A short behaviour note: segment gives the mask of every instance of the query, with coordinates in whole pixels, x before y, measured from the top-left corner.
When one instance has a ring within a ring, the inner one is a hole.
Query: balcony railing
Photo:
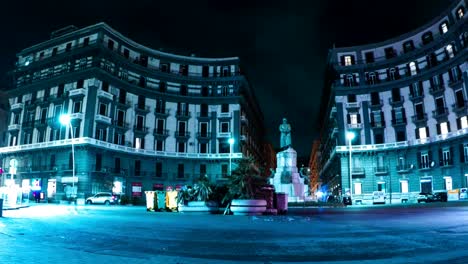
[[[396,166],[396,171],[400,173],[402,173],[409,172],[413,167],[413,165],[407,164],[401,164]]]
[[[218,138],[227,138],[231,137],[231,132],[219,132],[218,134]]]
[[[378,102],[373,102],[371,101],[369,105],[371,108],[381,108],[383,105],[383,100],[379,99],[381,100],[378,100]]]
[[[11,107],[11,111],[16,111],[20,110],[19,111],[23,109],[24,105],[24,103],[14,103],[16,104],[12,104]]]
[[[150,112],[150,107],[145,105],[135,104],[135,110],[145,112]]]
[[[188,131],[180,131],[176,130],[174,134],[175,137],[178,138],[189,138],[190,136],[190,132]]]
[[[389,104],[393,106],[398,106],[403,104],[404,102],[404,98],[403,96],[399,96],[401,97],[397,100],[394,100],[394,98],[389,98]]]
[[[20,145],[0,148],[0,154],[20,152],[22,151],[41,150],[66,146],[70,146],[73,141],[73,145],[89,145],[97,147],[106,148],[110,150],[133,154],[139,154],[151,157],[157,156],[160,157],[186,158],[193,159],[221,159],[228,160],[231,154],[227,153],[189,153],[171,152],[159,151],[144,149],[136,149],[129,146],[119,145],[99,140],[92,138],[82,137],[79,138],[51,141],[39,143]],[[232,159],[239,159],[243,157],[243,153],[232,153]]]
[[[74,113],[70,114],[70,119],[79,119],[83,120],[84,118],[84,114],[82,113]]]
[[[22,125],[16,124],[12,124],[8,126],[8,130],[11,131],[20,130],[21,126]]]
[[[360,108],[361,106],[361,102],[348,102],[346,103],[345,104],[346,108],[354,108],[352,109],[356,108]]]
[[[110,125],[112,122],[111,118],[103,115],[97,114],[95,117],[95,121],[98,122],[99,122],[103,123],[108,124]]]
[[[170,109],[156,108],[155,109],[155,115],[158,116],[162,117],[166,117],[170,115]]]
[[[197,132],[197,138],[202,139],[210,139],[211,137],[211,133],[209,132]]]
[[[97,92],[97,96],[100,98],[106,99],[110,101],[113,100],[114,95],[110,93],[103,90],[100,90],[100,88]]]
[[[219,112],[218,118],[230,118],[232,117],[232,113],[230,112],[221,112],[220,114]]]
[[[191,115],[189,111],[186,112],[182,111],[177,111],[176,114],[176,118],[181,119],[189,119]]]
[[[415,123],[427,122],[428,118],[426,113],[422,113],[424,114],[419,114],[412,116],[412,122]]]
[[[377,175],[384,175],[388,174],[388,167],[386,166],[375,166],[374,169],[374,173]]]
[[[210,112],[197,112],[197,118],[202,119],[210,119],[212,115],[211,114]]]
[[[445,86],[443,85],[432,85],[429,89],[429,93],[434,96],[437,96],[443,94],[445,90]]]
[[[439,108],[435,110],[432,111],[433,115],[433,118],[438,119],[438,118],[447,117],[449,113],[448,108],[446,107],[442,107],[444,108]]]
[[[385,127],[385,122],[383,121],[373,121],[375,122],[371,122],[370,124],[372,128],[381,128]]]
[[[114,124],[115,127],[122,129],[126,129],[126,130],[130,129],[130,127],[129,123],[121,121],[119,122],[118,120],[114,120],[113,124]]]
[[[133,128],[134,132],[147,133],[149,129],[149,128],[144,126],[134,125]]]
[[[87,92],[87,90],[83,88],[76,88],[78,89],[69,90],[69,97],[75,97],[82,96],[86,96]]]
[[[354,124],[347,124],[347,127],[350,129],[360,129],[364,126],[363,125],[362,123],[358,123]]]
[[[167,129],[154,129],[153,134],[156,136],[160,136],[165,137],[169,136],[169,130]]]

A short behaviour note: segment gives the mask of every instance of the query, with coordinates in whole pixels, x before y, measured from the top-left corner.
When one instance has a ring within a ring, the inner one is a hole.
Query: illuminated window
[[[444,122],[440,124],[440,131],[442,135],[447,134],[448,134],[448,126],[447,122]]]
[[[401,193],[407,193],[409,192],[408,187],[408,181],[406,180],[401,180],[400,183],[400,189]]]
[[[446,50],[447,54],[449,57],[449,58],[453,58],[454,57],[453,46],[450,44],[446,46]]]
[[[447,33],[448,31],[448,26],[446,22],[445,22],[441,24],[441,30],[443,34]]]
[[[140,149],[144,148],[144,139],[142,138],[136,137],[135,140],[135,147],[136,149]]]
[[[354,194],[358,195],[362,194],[362,183],[354,183]]]
[[[417,73],[416,63],[414,62],[410,62],[409,64],[410,72],[411,76],[418,74]]]
[[[426,139],[427,137],[426,131],[426,127],[422,127],[418,129],[419,133],[419,138],[422,139]]]
[[[344,57],[345,61],[345,66],[349,66],[353,64],[352,63],[351,56],[346,56]]]
[[[354,113],[352,114],[350,114],[350,124],[358,124],[358,114]]]
[[[462,117],[460,118],[461,124],[461,128],[464,129],[468,127],[468,121],[467,116]]]
[[[445,190],[448,190],[446,191],[452,190],[452,177],[446,176],[444,178],[444,184]]]
[[[460,19],[464,16],[464,12],[463,7],[460,7],[457,11],[457,15],[458,19]]]

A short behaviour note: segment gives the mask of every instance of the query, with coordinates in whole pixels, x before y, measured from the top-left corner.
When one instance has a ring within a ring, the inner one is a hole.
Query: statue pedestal
[[[290,147],[283,151],[277,153],[277,168],[274,177],[270,180],[270,184],[274,185],[276,192],[282,192],[287,193],[288,197],[288,202],[300,202],[304,201],[305,194],[308,192],[308,186],[304,184],[304,180],[298,172],[297,165],[297,152]]]

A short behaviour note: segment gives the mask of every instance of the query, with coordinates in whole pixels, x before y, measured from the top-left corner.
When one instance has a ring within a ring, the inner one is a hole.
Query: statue
[[[283,118],[283,122],[279,127],[280,133],[281,131],[280,146],[282,148],[289,148],[287,147],[291,146],[291,127],[288,123],[286,118]]]

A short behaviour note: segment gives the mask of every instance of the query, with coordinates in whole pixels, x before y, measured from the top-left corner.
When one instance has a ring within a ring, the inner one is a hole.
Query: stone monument
[[[277,161],[277,167],[273,177],[270,180],[270,184],[274,185],[276,192],[285,192],[288,196],[288,202],[295,202],[304,201],[305,195],[308,191],[308,187],[305,183],[303,178],[299,174],[297,166],[297,153],[291,146],[291,127],[286,118],[283,118],[283,122],[280,126],[279,129],[281,133],[280,146],[282,150],[276,155]]]

